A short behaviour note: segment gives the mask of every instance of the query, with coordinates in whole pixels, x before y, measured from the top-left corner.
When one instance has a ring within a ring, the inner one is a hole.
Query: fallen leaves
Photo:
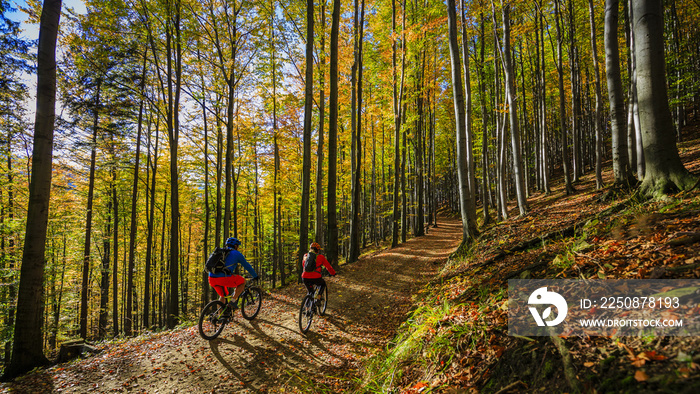
[[[643,371],[641,370],[637,370],[635,373],[634,378],[639,382],[643,382],[648,380],[649,378],[647,374]]]

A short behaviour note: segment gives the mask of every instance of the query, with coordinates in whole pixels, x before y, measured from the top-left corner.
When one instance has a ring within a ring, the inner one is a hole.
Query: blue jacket
[[[239,263],[248,271],[253,278],[258,276],[252,266],[248,263],[243,255],[239,250],[231,249],[226,258],[225,262],[225,266],[229,271],[233,273]],[[213,273],[209,273],[209,277],[222,277],[231,276],[224,273],[215,274]]]

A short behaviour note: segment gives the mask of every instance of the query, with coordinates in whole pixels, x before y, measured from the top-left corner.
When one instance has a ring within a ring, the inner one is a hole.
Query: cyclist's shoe
[[[234,300],[236,301],[230,301],[228,304],[228,310],[232,312],[238,309],[238,300]]]

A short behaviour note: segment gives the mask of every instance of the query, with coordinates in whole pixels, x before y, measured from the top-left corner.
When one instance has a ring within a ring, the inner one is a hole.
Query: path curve
[[[358,262],[342,267],[340,275],[327,279],[329,287],[329,302],[326,316],[314,319],[311,329],[307,335],[300,334],[297,321],[299,305],[305,292],[303,285],[294,285],[265,294],[262,312],[250,323],[240,317],[226,327],[219,339],[208,342],[200,338],[196,326],[129,340],[109,347],[95,357],[33,373],[11,384],[3,384],[0,388],[26,392],[86,393],[91,392],[165,393],[238,392],[243,393],[278,392],[282,389],[311,388],[308,384],[317,384],[335,392],[349,387],[351,378],[365,358],[381,350],[394,335],[412,304],[412,296],[434,276],[461,241],[461,223],[457,220],[441,220],[438,228],[430,228],[427,235],[412,239],[394,249],[387,249],[362,257]]]

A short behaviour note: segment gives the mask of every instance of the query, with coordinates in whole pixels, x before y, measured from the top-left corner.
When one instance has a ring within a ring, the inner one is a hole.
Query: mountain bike
[[[214,300],[205,305],[200,315],[198,325],[200,336],[208,341],[217,338],[221,333],[226,325],[232,321],[235,310],[235,303],[231,301],[234,293],[230,293],[225,296],[226,304],[218,300]],[[243,317],[248,320],[251,320],[257,316],[261,308],[262,298],[262,290],[252,281],[246,281],[245,288],[239,297],[238,302]]]
[[[305,296],[302,301],[299,313],[299,327],[302,333],[308,332],[315,314],[323,316],[325,313],[327,306],[328,297],[327,290],[327,286],[316,285],[312,285],[312,291]]]

